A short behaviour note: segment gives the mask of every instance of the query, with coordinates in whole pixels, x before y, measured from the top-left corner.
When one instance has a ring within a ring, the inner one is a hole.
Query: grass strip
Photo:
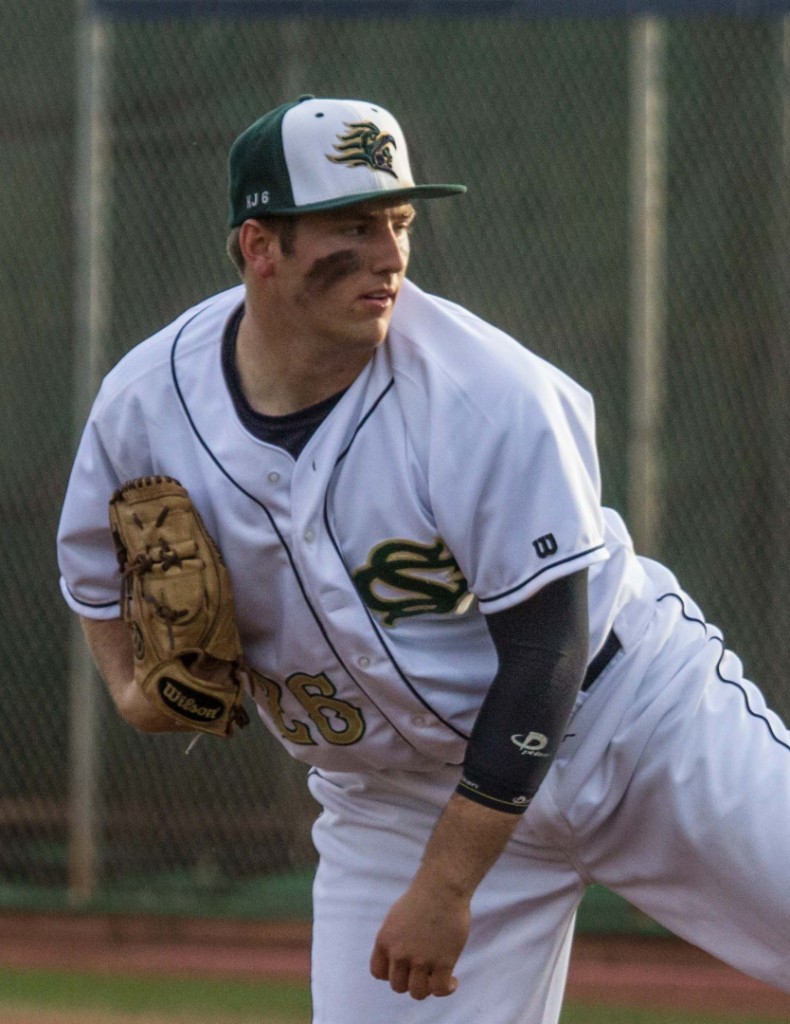
[[[307,986],[299,983],[250,981],[235,978],[224,981],[213,979],[162,977],[148,975],[108,975],[97,973],[76,973],[52,970],[0,968],[0,1005],[36,1007],[64,1011],[81,1010],[95,1012],[149,1015],[164,1018],[224,1021],[231,1024],[253,1021],[262,1024],[268,1020],[306,1024],[310,1019],[310,996]],[[598,1007],[569,1002],[562,1012],[560,1024],[776,1024],[776,1019],[723,1015],[719,1011],[708,1015],[674,1010],[651,1011],[628,1007]]]
[[[630,1007],[595,1007],[574,1003],[569,1003],[564,1007],[559,1024],[777,1024],[777,1017],[769,1018],[739,1015],[733,1016],[716,1011],[709,1014],[692,1013],[679,1010],[648,1011]]]
[[[232,979],[222,982],[213,979],[160,977],[148,975],[110,975],[34,969],[14,970],[0,968],[0,1004],[35,1006],[64,1010],[84,1009],[111,1012],[155,1014],[162,1017],[188,1014],[196,1018],[263,1020],[267,1015],[296,1022],[310,1020],[310,991],[304,984],[284,982],[263,982]]]

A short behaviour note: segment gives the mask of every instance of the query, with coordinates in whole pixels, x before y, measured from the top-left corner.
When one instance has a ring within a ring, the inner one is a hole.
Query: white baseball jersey
[[[323,768],[350,771],[384,767],[419,771],[462,762],[468,735],[497,665],[483,615],[520,603],[553,579],[587,567],[590,581],[591,655],[613,627],[623,645],[644,627],[653,606],[641,599],[651,588],[618,515],[601,507],[592,400],[575,382],[506,335],[466,311],[405,282],[397,302],[387,340],[317,430],[298,458],[249,434],[237,415],[221,367],[221,346],[226,324],[244,301],[243,287],[232,288],[198,305],[130,352],[106,378],[93,407],[73,468],[58,533],[63,595],[74,611],[93,618],[118,617],[119,572],[106,516],[111,493],[127,479],[158,474],[173,476],[186,487],[222,552],[231,575],[244,651],[260,678],[254,694],[263,721],[294,757]]]

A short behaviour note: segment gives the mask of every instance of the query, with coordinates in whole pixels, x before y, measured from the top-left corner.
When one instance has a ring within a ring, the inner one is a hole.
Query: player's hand
[[[387,981],[396,993],[409,993],[412,998],[421,1000],[430,995],[447,997],[457,989],[458,981],[452,972],[468,937],[470,922],[469,899],[436,886],[428,888],[415,882],[390,910],[377,936],[370,963],[371,974],[378,980]]]

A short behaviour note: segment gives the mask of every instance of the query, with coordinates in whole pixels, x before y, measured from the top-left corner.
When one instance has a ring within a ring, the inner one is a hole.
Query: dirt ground
[[[310,928],[309,923],[274,923],[107,916],[0,914],[0,966],[125,973],[302,981],[308,977]],[[568,998],[589,1004],[753,1014],[786,1022],[790,1021],[790,997],[743,975],[679,940],[656,937],[579,935],[576,942],[568,983]],[[98,1017],[82,1013],[77,1021],[70,1014],[52,1013],[45,1024],[103,1024]],[[0,1017],[0,1024],[43,1024],[39,1015],[34,1018],[21,1012]],[[153,1019],[145,1024],[165,1024]]]

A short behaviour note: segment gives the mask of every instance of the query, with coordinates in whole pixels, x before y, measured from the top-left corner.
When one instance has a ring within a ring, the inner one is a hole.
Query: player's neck
[[[304,339],[291,329],[278,330],[276,324],[267,324],[265,331],[255,317],[246,310],[238,330],[235,359],[242,390],[248,403],[255,411],[274,416],[285,415],[314,405],[349,387],[370,358],[350,359],[347,354],[341,355],[335,347],[323,352],[313,338]]]

